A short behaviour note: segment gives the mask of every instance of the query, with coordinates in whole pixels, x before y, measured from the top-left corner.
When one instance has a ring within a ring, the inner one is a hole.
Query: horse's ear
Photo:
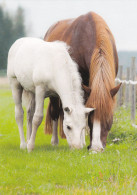
[[[110,91],[111,96],[114,97],[118,91],[122,83],[121,83],[112,89]]]
[[[89,96],[91,92],[91,89],[83,84],[82,83],[82,87],[85,93]]]
[[[64,110],[66,112],[69,114],[73,113],[72,112],[72,109],[68,107],[65,107]]]

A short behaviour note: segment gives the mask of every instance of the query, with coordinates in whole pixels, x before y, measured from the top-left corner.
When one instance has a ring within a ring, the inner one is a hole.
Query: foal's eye
[[[71,130],[71,127],[67,125],[67,129],[70,130]]]

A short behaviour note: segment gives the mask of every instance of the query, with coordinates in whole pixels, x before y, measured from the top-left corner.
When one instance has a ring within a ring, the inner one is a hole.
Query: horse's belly
[[[27,91],[35,92],[35,87],[32,82],[28,81],[25,77],[25,79],[22,78],[18,79],[18,80],[23,88]]]

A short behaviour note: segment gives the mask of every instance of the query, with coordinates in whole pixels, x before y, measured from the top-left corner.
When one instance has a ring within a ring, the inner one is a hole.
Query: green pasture
[[[70,150],[66,140],[62,139],[59,140],[59,146],[54,147],[50,144],[51,136],[44,134],[44,119],[38,130],[36,138],[36,143],[34,151],[28,154],[27,150],[23,151],[19,148],[20,143],[18,129],[15,121],[14,110],[14,104],[11,93],[11,90],[7,88],[1,88],[0,91],[0,195],[15,194],[38,194],[102,194],[100,195],[107,194],[137,194],[137,129],[132,127],[130,119],[130,113],[129,109],[122,108],[116,111],[115,113],[113,126],[108,138],[107,146],[104,152],[95,154],[85,148],[81,150]],[[26,132],[26,118],[24,118],[24,128]],[[119,138],[119,141],[115,143],[113,142],[114,138]],[[89,142],[89,138],[87,136],[87,146]],[[48,103],[45,100],[45,109]]]

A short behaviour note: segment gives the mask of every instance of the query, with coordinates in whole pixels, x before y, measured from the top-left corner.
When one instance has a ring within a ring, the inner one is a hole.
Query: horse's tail
[[[52,105],[50,101],[49,102],[49,103],[47,111],[45,126],[45,134],[52,134],[53,124],[52,119],[53,121],[52,116]],[[58,104],[59,108],[59,130],[61,138],[66,138],[66,137],[63,130],[63,121],[64,115],[63,113],[61,101],[59,101],[59,106]]]

